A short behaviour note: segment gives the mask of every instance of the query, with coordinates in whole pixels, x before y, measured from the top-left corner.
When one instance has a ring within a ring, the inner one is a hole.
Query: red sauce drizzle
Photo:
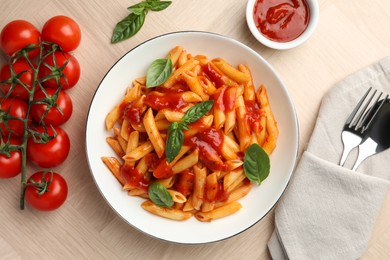
[[[214,101],[214,106],[224,112],[229,112],[233,110],[234,108],[236,97],[236,92],[238,90],[234,87],[229,87],[225,85],[224,85],[219,88],[216,91],[212,97]]]
[[[221,111],[225,111],[225,104],[224,95],[227,88],[227,86],[223,86],[219,88],[218,88],[214,94],[213,96],[214,102],[214,107],[220,109]]]
[[[182,94],[181,92],[177,93],[163,93],[155,91],[151,91],[146,97],[145,96],[144,103],[149,106],[155,110],[159,110],[167,108],[174,110],[179,110],[185,107],[187,104],[182,98]]]
[[[164,158],[160,160],[157,166],[158,167],[152,168],[154,177],[158,179],[164,179],[173,176],[172,166],[170,165],[166,159],[167,158]]]
[[[146,154],[145,160],[146,158],[146,163],[149,169],[153,170],[153,176],[158,179],[164,179],[173,176],[173,173],[172,168],[167,161],[165,157],[160,159],[155,153],[151,153],[147,155]]]
[[[266,38],[279,42],[286,42],[294,40],[304,32],[308,25],[309,19],[310,17],[308,5],[306,0],[258,0],[255,5],[253,15],[256,27]]]
[[[125,164],[121,167],[120,171],[121,175],[125,181],[125,186],[129,186],[133,188],[138,188],[147,191],[150,183],[144,178],[144,174],[140,172],[132,166],[129,166]]]
[[[209,62],[201,67],[202,69],[203,75],[207,77],[217,88],[220,88],[224,83],[222,76],[222,75],[218,70],[213,64]]]
[[[236,98],[236,94],[237,90],[235,87],[230,87],[228,88],[227,88],[224,94],[223,100],[224,102],[225,111],[228,112],[232,111],[234,108]]]
[[[187,196],[191,194],[193,189],[194,183],[194,173],[188,170],[186,170],[178,174],[178,178],[176,182],[175,183],[176,190],[180,192],[185,196]]]
[[[188,139],[185,139],[185,144],[193,148],[197,148],[199,151],[199,155],[200,161],[204,163],[209,169],[216,171],[225,169],[226,167],[219,155],[221,152],[223,141],[223,135],[213,127],[211,127],[200,133]]]
[[[229,193],[228,192],[224,190],[223,182],[222,178],[218,183],[218,189],[217,194],[215,200],[218,202],[223,202],[227,201],[229,197]]]
[[[142,113],[143,108],[136,103],[138,102],[131,102],[126,105],[123,111],[123,118],[128,120],[131,124],[138,125],[140,125],[142,118]]]
[[[200,132],[197,136],[202,140],[208,143],[219,153],[221,153],[222,149],[223,139],[224,138],[222,133],[214,128],[215,127],[210,127],[210,128],[202,132]]]
[[[249,101],[245,101],[246,111],[247,109],[246,119],[251,128],[252,129],[256,129],[260,127],[259,122],[260,118],[262,113],[256,101],[251,101],[247,100]],[[259,129],[260,131],[262,130],[260,129]]]

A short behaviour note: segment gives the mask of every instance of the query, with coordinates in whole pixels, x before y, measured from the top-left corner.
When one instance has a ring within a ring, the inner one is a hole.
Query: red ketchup
[[[265,37],[273,41],[280,42],[288,42],[293,40],[300,36],[305,30],[307,28],[310,17],[309,9],[306,0],[258,0],[255,5],[253,14],[256,27]]]

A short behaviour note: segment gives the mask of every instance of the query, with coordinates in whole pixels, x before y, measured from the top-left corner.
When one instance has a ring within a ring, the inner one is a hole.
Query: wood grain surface
[[[141,31],[131,39],[114,45],[110,43],[111,34],[116,23],[128,14],[127,7],[138,1],[132,0],[90,0],[86,1],[68,0],[0,0],[0,28],[12,20],[25,18],[41,29],[46,20],[55,15],[62,14],[72,17],[80,24],[83,35],[82,42],[75,54],[80,63],[82,71],[81,79],[76,87],[68,92],[74,101],[74,114],[63,128],[68,131],[72,145],[68,161],[55,169],[64,175],[69,185],[69,196],[65,204],[56,211],[47,213],[37,211],[29,207],[22,211],[18,207],[20,181],[19,177],[0,181],[0,259],[220,259],[271,259],[266,246],[274,227],[274,215],[273,211],[260,222],[245,232],[227,240],[211,244],[191,246],[168,243],[148,236],[128,225],[111,210],[97,189],[88,168],[85,153],[85,124],[88,109],[95,91],[104,75],[118,58],[140,43],[153,37],[170,32],[186,30],[208,31],[226,35],[238,40],[252,48],[266,59],[279,73],[287,86],[297,110],[300,132],[300,155],[305,148],[313,129],[322,97],[333,85],[350,74],[390,54],[390,2],[386,0],[367,1],[363,0],[350,1],[320,0],[320,18],[318,26],[312,37],[302,46],[286,51],[273,50],[259,44],[250,33],[245,20],[246,0],[174,0],[170,8],[158,13],[150,12]],[[390,259],[390,199],[389,195],[375,224],[367,250],[362,259]],[[0,59],[1,66],[7,61],[2,53]],[[29,174],[35,169],[31,165]]]

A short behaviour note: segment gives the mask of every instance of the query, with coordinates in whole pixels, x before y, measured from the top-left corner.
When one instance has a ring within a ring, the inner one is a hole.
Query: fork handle
[[[359,145],[359,152],[358,157],[353,167],[352,168],[353,171],[357,171],[356,170],[361,163],[368,157],[376,153],[376,150],[378,145],[374,140],[369,137],[363,143]]]
[[[344,148],[343,147],[343,151],[339,164],[341,166],[343,166],[347,158],[349,153],[356,147],[361,143],[362,139],[361,137],[350,132],[344,131],[343,131],[341,135]]]

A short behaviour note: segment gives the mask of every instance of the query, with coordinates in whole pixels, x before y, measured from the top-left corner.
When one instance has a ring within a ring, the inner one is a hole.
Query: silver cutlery
[[[381,92],[376,98],[374,102],[372,101],[376,94],[377,90],[372,91],[372,87],[370,87],[358,103],[349,116],[343,128],[341,136],[342,140],[344,146],[342,156],[340,160],[339,165],[343,166],[351,150],[360,145],[365,138],[368,130],[371,124],[374,120],[378,112],[384,103],[387,97],[381,102],[377,105],[379,100],[383,93]],[[362,159],[364,155],[362,151]]]
[[[359,152],[358,157],[352,169],[355,171],[364,160],[368,157],[383,151],[390,147],[390,100],[386,97],[383,104],[381,101],[382,107],[378,111],[375,119],[370,127],[367,132],[367,138],[358,146]],[[378,106],[381,104],[377,104]]]

